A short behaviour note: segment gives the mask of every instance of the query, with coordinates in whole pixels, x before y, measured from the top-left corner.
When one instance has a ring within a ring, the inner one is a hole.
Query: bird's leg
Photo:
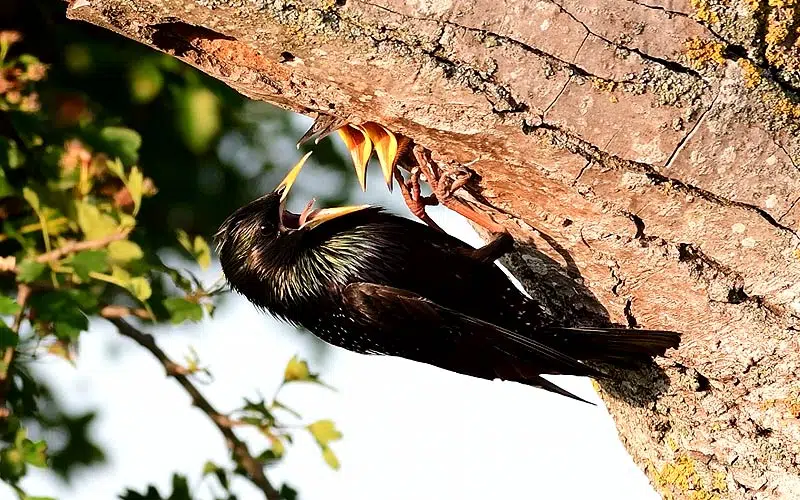
[[[421,145],[416,145],[413,150],[414,156],[427,181],[431,187],[438,202],[458,213],[493,233],[501,233],[506,232],[505,228],[491,219],[488,215],[475,210],[465,203],[451,195],[457,190],[464,186],[469,180],[468,176],[457,179],[448,185],[446,182],[441,182],[441,176],[434,172],[434,167],[431,161],[427,156],[426,150]]]
[[[418,168],[413,168],[411,172],[409,182],[406,181],[399,169],[394,169],[394,176],[397,181],[404,200],[410,211],[417,217],[435,230],[443,231],[427,214],[425,208],[427,205],[432,204],[430,198],[421,196],[420,191],[419,177],[420,173]]]

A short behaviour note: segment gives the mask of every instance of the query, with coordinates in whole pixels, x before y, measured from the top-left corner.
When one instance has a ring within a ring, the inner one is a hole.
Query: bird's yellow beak
[[[296,180],[307,159],[313,153],[309,150],[301,159],[289,172],[281,182],[275,189],[275,192],[281,192],[281,204],[283,205],[288,196],[289,191]]]
[[[313,199],[299,216],[294,216],[297,220],[297,226],[291,229],[301,229],[306,228],[311,229],[329,220],[370,207],[370,205],[346,206],[342,207],[328,208],[313,210]],[[308,152],[303,157],[289,172],[281,182],[274,190],[280,193],[280,207],[282,223],[286,212],[284,207],[289,193],[306,161],[312,152]]]

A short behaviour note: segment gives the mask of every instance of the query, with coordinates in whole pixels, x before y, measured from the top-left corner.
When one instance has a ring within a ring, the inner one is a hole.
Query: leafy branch
[[[237,437],[232,428],[232,423],[230,419],[216,410],[202,394],[187,376],[183,367],[173,361],[158,347],[152,335],[140,331],[124,320],[119,318],[112,318],[108,320],[116,326],[120,334],[133,340],[138,344],[148,350],[163,366],[167,375],[175,379],[192,398],[192,404],[205,413],[224,437],[235,461],[246,473],[248,478],[264,495],[267,500],[278,500],[282,498],[278,490],[273,487],[264,474],[263,465],[251,455],[246,444]]]

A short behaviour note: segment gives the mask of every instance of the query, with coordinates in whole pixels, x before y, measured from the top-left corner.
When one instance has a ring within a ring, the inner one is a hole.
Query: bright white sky
[[[285,364],[294,353],[311,360],[311,367],[339,392],[299,384],[283,390],[284,400],[310,421],[331,417],[345,437],[332,445],[342,464],[340,471],[329,470],[309,434],[300,431],[283,464],[267,472],[276,486],[285,481],[299,490],[301,500],[337,500],[532,499],[655,500],[659,498],[620,445],[613,422],[586,378],[554,377],[565,388],[600,405],[594,407],[515,383],[474,379],[402,359],[360,356],[335,348],[325,349],[308,334],[300,333],[255,310],[242,298],[232,296],[213,319],[197,325],[154,329],[159,345],[178,361],[193,347],[214,375],[214,382],[200,388],[215,406],[224,413],[241,405],[242,398],[270,397],[281,379]],[[228,455],[221,437],[204,414],[190,406],[190,400],[174,381],[165,378],[162,367],[146,352],[102,322],[94,322],[90,331],[82,336],[77,368],[57,359],[41,360],[37,367],[70,409],[100,408],[93,429],[95,440],[107,447],[109,463],[80,475],[69,486],[37,470],[23,484],[30,494],[56,497],[62,500],[114,499],[128,486],[141,492],[152,482],[166,495],[173,470],[184,473],[201,498],[211,498],[210,480],[201,483],[200,472],[207,459],[225,464]],[[335,188],[336,183],[315,167],[313,155],[302,175],[319,181],[300,183],[293,190],[291,208],[301,207],[312,193]],[[357,201],[378,203],[405,214],[399,192],[389,197],[374,168],[367,194],[358,193]],[[481,242],[461,216],[435,209],[432,214],[450,233],[476,246]],[[255,490],[242,480],[237,484],[241,499],[260,498]],[[285,159],[279,166],[288,170],[297,154],[284,143]],[[247,434],[254,453],[267,447],[258,435]],[[210,284],[220,275],[218,263],[201,275]],[[0,484],[0,500],[15,498],[11,491]],[[298,131],[309,123],[299,120]]]

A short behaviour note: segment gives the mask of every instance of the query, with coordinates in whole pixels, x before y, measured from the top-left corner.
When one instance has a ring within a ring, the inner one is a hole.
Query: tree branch
[[[187,377],[183,368],[168,357],[165,352],[158,347],[152,335],[140,331],[122,319],[115,317],[108,317],[109,321],[116,326],[120,334],[133,340],[153,354],[166,370],[167,375],[173,377],[184,389],[191,396],[193,404],[209,417],[224,437],[228,446],[231,450],[235,461],[247,474],[249,480],[262,491],[267,500],[277,500],[281,498],[279,493],[271,484],[263,472],[263,464],[251,455],[245,443],[238,438],[232,429],[232,423],[230,419],[216,410]]]

